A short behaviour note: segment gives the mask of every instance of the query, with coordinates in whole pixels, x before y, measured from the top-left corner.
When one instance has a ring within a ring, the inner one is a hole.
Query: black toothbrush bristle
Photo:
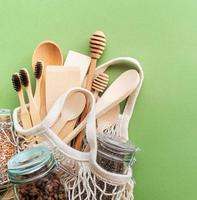
[[[36,79],[40,79],[42,74],[43,66],[43,65],[42,61],[39,61],[35,64],[34,75]]]
[[[28,74],[26,73],[28,73],[25,69],[21,69],[19,72],[21,83],[24,87],[27,87],[29,85],[29,81]]]
[[[14,90],[17,92],[21,91],[21,83],[20,79],[19,74],[16,73],[12,75],[12,82]]]

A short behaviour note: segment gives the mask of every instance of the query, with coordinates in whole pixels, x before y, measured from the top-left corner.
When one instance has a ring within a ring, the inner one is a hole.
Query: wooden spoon
[[[98,118],[97,119],[97,132],[99,133],[103,133],[103,131],[116,123],[119,117],[120,111],[120,105],[118,104],[116,105],[108,111]]]
[[[120,103],[134,91],[138,85],[140,81],[140,79],[139,75],[137,71],[132,69],[125,72],[120,75],[109,87],[101,97],[96,104],[96,114],[97,118],[108,111],[116,105]]]
[[[134,92],[140,82],[140,78],[139,73],[135,70],[132,69],[127,71],[123,73],[109,86],[105,92],[96,103],[96,118],[98,118],[108,111],[121,102]],[[85,127],[87,120],[87,116],[86,119],[81,122],[66,138],[65,137],[63,142],[68,143],[79,134],[79,132]]]
[[[45,81],[45,77],[46,67],[49,65],[63,65],[63,57],[62,52],[60,48],[55,42],[51,41],[42,41],[35,49],[32,58],[32,66],[34,71],[35,63],[36,65],[37,61],[42,60],[43,62],[43,72],[41,84],[41,110],[40,112],[42,120],[46,115],[47,111],[46,110],[46,102]]]
[[[85,95],[79,92],[71,94],[66,100],[62,111],[60,117],[56,123],[52,126],[52,130],[56,133],[59,134],[59,133],[64,126],[67,122],[72,120],[78,117],[82,112],[83,111],[86,104],[86,99]],[[65,136],[63,132],[60,136],[60,138],[64,138]]]

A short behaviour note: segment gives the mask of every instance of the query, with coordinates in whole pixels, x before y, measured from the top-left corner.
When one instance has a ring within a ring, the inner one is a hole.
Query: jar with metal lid
[[[12,114],[11,110],[7,109],[0,109],[0,192],[4,191],[5,190],[10,186],[8,178],[7,169],[7,163],[10,158],[14,155],[15,155],[17,150],[17,146],[15,140],[16,139],[14,133],[13,129]]]
[[[59,174],[57,163],[53,155],[49,150],[49,149],[43,146],[34,147],[19,153],[12,158],[8,163],[8,171],[10,182],[14,185],[15,195],[17,200],[46,200],[44,199],[51,200],[67,200],[66,195],[63,183]]]
[[[97,163],[104,169],[113,173],[122,174],[126,174],[128,171],[129,167],[133,164],[135,159],[134,157],[137,149],[135,146],[128,142],[123,142],[120,137],[114,137],[116,136],[111,137],[103,135],[100,134],[97,138],[98,149],[97,154]]]

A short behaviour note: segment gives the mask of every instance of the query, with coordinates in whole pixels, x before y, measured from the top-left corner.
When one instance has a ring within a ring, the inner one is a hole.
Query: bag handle
[[[96,72],[97,73],[106,71],[109,66],[116,64],[120,64],[124,63],[131,67],[131,69],[135,69],[138,71],[140,78],[140,82],[138,86],[135,91],[131,94],[127,100],[127,102],[122,115],[121,123],[120,131],[121,129],[122,138],[125,138],[123,139],[128,140],[128,129],[130,120],[132,116],[137,98],[143,82],[144,76],[142,68],[140,64],[136,59],[129,57],[119,57],[114,59],[113,59],[97,67]],[[78,126],[72,131],[71,135],[75,136],[84,128],[87,121],[87,118],[85,118],[83,122],[81,122],[79,126]],[[69,137],[63,140],[66,142],[70,142],[73,138],[69,138]]]
[[[129,122],[132,116],[135,105],[139,92],[141,88],[144,76],[143,71],[140,64],[136,59],[129,57],[120,57],[113,59],[101,65],[96,69],[96,73],[104,72],[112,65],[125,63],[133,69],[135,69],[138,71],[140,78],[140,82],[138,86],[135,91],[131,94],[130,95],[128,99],[122,115],[121,124],[120,130],[122,135],[121,136],[126,140],[128,140],[128,130]],[[95,173],[109,181],[111,181],[114,183],[120,184],[124,184],[128,182],[131,179],[132,175],[132,170],[130,169],[128,173],[125,175],[112,173],[105,170],[99,166],[96,160],[97,154],[97,152],[92,152],[90,156],[90,165],[92,169]]]
[[[37,125],[29,129],[23,129],[19,123],[18,120],[18,116],[19,108],[16,108],[13,113],[14,126],[16,131],[20,134],[27,136],[40,135],[44,134],[51,143],[55,146],[67,156],[73,159],[80,161],[89,161],[90,153],[88,152],[81,152],[74,149],[68,145],[57,136],[50,128],[55,122],[63,109],[64,103],[67,97],[71,94],[75,92],[80,92],[86,95],[90,109],[90,111],[86,117],[87,121],[86,130],[87,140],[90,146],[91,151],[92,150],[97,150],[96,132],[95,107],[95,102],[94,97],[91,92],[85,89],[81,88],[72,88],[65,93],[60,97],[58,99],[53,106],[47,115],[40,124]]]
[[[120,128],[122,136],[125,140],[128,140],[128,133],[129,123],[133,113],[136,101],[138,96],[143,82],[144,76],[143,70],[140,64],[136,59],[129,57],[119,57],[108,61],[108,62],[101,65],[96,69],[96,73],[104,72],[110,67],[113,65],[118,64],[124,64],[122,63],[128,64],[129,67],[138,71],[140,78],[140,82],[138,86],[135,91],[131,94],[130,95],[125,106],[122,116],[121,122],[121,126]]]

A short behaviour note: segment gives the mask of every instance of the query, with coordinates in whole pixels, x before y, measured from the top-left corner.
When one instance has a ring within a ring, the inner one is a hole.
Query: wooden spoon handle
[[[77,123],[78,119],[73,119],[75,120],[69,121],[65,124],[64,125],[64,126],[59,133],[59,135],[58,135],[62,140],[70,134],[75,127],[76,123]]]
[[[68,123],[67,122],[66,120],[65,122],[65,119],[61,117],[60,117],[56,123],[52,126],[52,130],[58,135],[61,130],[64,126],[64,124]]]
[[[74,144],[74,148],[78,150],[82,149],[81,148],[81,145],[83,140],[84,132],[84,130],[82,130],[78,135],[76,138],[76,142]],[[86,104],[86,106],[83,113],[82,114],[80,118],[80,122],[82,122],[85,118],[89,110],[89,108]]]

